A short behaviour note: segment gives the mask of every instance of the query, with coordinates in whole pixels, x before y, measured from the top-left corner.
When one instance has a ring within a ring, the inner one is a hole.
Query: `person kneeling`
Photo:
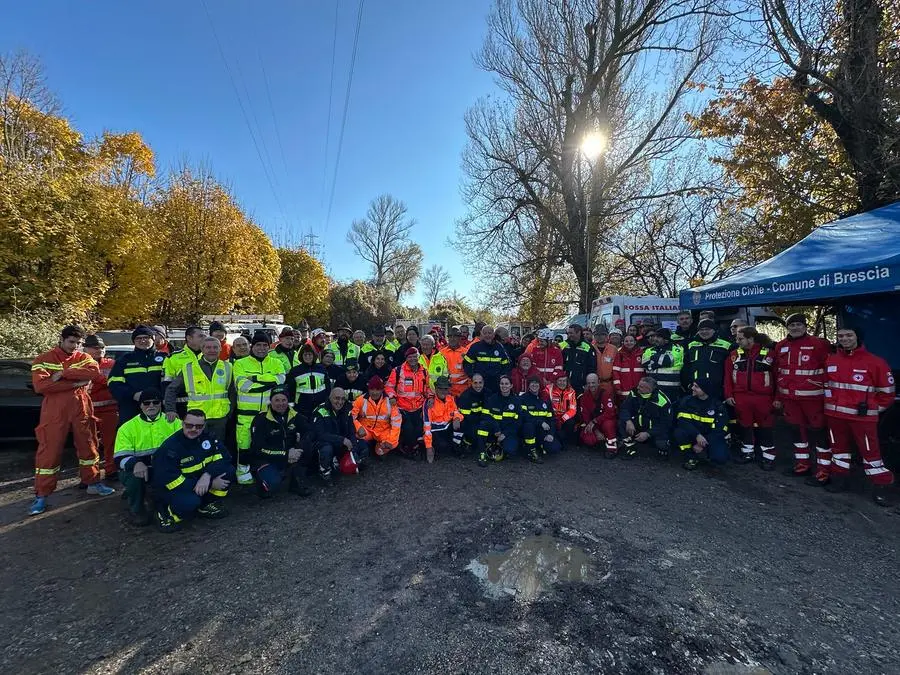
[[[611,389],[601,389],[597,373],[592,373],[587,376],[584,391],[578,400],[579,420],[581,424],[579,438],[582,445],[592,448],[605,441],[605,456],[610,459],[617,454],[616,425],[617,414],[615,404],[613,399],[614,395]]]
[[[654,445],[661,460],[669,459],[669,440],[672,424],[672,406],[670,400],[658,387],[655,379],[648,376],[642,378],[635,389],[625,398],[620,408],[618,430],[624,452],[623,457],[628,459],[637,455],[635,443],[650,443]]]
[[[522,424],[522,435],[529,460],[535,463],[543,463],[542,456],[551,453],[558,453],[561,449],[561,444],[556,431],[554,415],[549,402],[541,396],[542,383],[540,377],[535,376],[527,378],[528,391],[519,397],[520,417]]]
[[[333,487],[333,470],[335,465],[340,466],[342,472],[354,473],[368,455],[368,445],[358,435],[351,420],[350,407],[346,405],[347,397],[343,389],[334,387],[330,393],[328,402],[321,405],[315,410],[313,417],[313,428],[314,448],[317,454],[320,474],[326,487]]]
[[[723,404],[718,400],[705,393],[713,387],[709,379],[702,377],[696,379],[692,386],[692,395],[685,397],[679,402],[674,437],[679,447],[688,456],[682,467],[687,470],[694,470],[703,458],[717,465],[725,464],[730,456],[726,440],[727,424],[729,416]]]
[[[271,389],[268,409],[254,417],[251,426],[251,447],[248,455],[250,470],[256,482],[260,498],[269,498],[287,481],[288,491],[307,497],[312,491],[304,482],[305,465],[300,462],[304,453],[303,444],[309,432],[309,425],[303,417],[290,408],[286,387],[279,386]]]
[[[129,523],[139,526],[149,525],[151,518],[145,506],[146,488],[151,478],[153,455],[166,439],[181,431],[181,421],[177,419],[170,423],[162,412],[162,393],[158,390],[149,388],[140,392],[139,399],[140,414],[131,418],[120,426],[116,435],[114,459],[119,469],[129,510]]]
[[[450,395],[451,384],[449,378],[445,376],[439,376],[435,382],[435,396],[427,400],[423,408],[423,415],[424,441],[427,463],[433,463],[435,455],[435,451],[439,451],[443,454],[448,453],[454,444],[455,433],[460,430],[463,417],[457,408],[454,397]]]
[[[351,416],[357,437],[366,443],[370,451],[374,449],[374,454],[379,457],[385,456],[398,446],[402,421],[399,407],[384,395],[384,381],[377,375],[373,375],[367,383],[368,393],[354,400]]]
[[[189,409],[182,423],[182,431],[171,435],[153,455],[153,469],[152,482],[157,510],[158,527],[165,532],[171,532],[180,528],[182,522],[196,515],[213,519],[227,517],[227,510],[219,503],[227,494],[228,487],[235,478],[235,471],[228,453],[221,441],[206,430],[206,415],[201,409]]]

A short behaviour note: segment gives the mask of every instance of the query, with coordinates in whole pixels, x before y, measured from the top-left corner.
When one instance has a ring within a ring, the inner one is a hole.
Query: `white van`
[[[595,299],[592,304],[592,310],[590,316],[590,323],[592,327],[602,324],[608,329],[614,328],[617,321],[624,320],[626,328],[639,322],[651,322],[655,325],[664,327],[674,330],[677,326],[677,316],[680,310],[679,298],[664,298],[657,296],[606,296]]]

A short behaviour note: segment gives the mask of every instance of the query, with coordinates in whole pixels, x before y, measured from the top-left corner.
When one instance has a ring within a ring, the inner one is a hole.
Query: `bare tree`
[[[557,261],[571,269],[579,290],[579,305],[587,310],[596,292],[598,254],[610,233],[634,213],[638,201],[655,198],[654,163],[672,156],[692,134],[683,119],[690,82],[700,77],[716,44],[716,18],[722,15],[718,0],[640,0],[625,3],[612,0],[498,0],[489,21],[489,35],[477,63],[494,74],[507,100],[482,102],[470,110],[465,120],[470,143],[463,158],[468,180],[463,190],[471,211],[457,229],[457,241],[474,254],[496,258],[505,230],[521,227],[523,212],[558,235]],[[587,135],[600,131],[608,141],[607,151],[593,163],[586,161],[580,150]]]
[[[35,160],[54,153],[48,151],[46,138],[39,138],[40,126],[35,118],[56,115],[59,111],[58,101],[47,85],[43,67],[39,60],[27,52],[21,51],[10,55],[0,56],[0,133],[0,167],[28,163],[38,164]]]
[[[437,305],[440,300],[444,299],[452,279],[451,275],[441,265],[432,265],[426,270],[422,276],[422,282],[424,289],[424,295],[428,308],[433,307]]]
[[[403,268],[403,263],[408,262],[410,254],[410,232],[415,224],[414,220],[408,218],[406,205],[387,193],[373,200],[368,207],[366,218],[353,221],[346,239],[354,248],[357,255],[372,266],[372,280],[375,287],[381,289],[388,285],[395,286],[390,275],[392,271],[398,271]]]
[[[892,0],[749,0],[750,14],[761,16],[761,21],[749,25],[757,27],[757,48],[773,54],[793,73],[792,84],[804,95],[805,104],[834,129],[854,169],[860,208],[867,210],[896,200],[900,194],[900,100],[896,86],[900,83],[900,45],[897,41],[897,23],[900,18],[900,3]]]
[[[392,257],[384,276],[386,287],[392,290],[395,301],[399,302],[403,295],[414,292],[416,282],[421,274],[424,255],[420,246],[414,243],[408,243],[396,251]]]

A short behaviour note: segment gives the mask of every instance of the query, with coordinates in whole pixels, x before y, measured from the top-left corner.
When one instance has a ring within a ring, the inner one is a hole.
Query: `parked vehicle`
[[[0,361],[0,442],[11,442],[35,439],[34,432],[39,420],[42,397],[34,392],[31,382],[31,359],[9,359]]]

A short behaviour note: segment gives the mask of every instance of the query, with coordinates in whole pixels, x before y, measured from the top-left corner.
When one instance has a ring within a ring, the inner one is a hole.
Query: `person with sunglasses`
[[[129,511],[128,519],[131,524],[137,526],[144,526],[150,523],[150,515],[145,505],[146,487],[151,478],[152,468],[152,456],[165,440],[181,430],[181,421],[177,418],[171,422],[162,414],[162,395],[159,390],[150,388],[140,392],[139,400],[140,414],[127,421],[119,428],[116,436],[114,460],[119,470]]]
[[[208,431],[205,411],[197,408],[192,408],[187,411],[182,424],[182,430],[167,438],[152,456],[153,472],[151,477],[156,505],[157,524],[161,531],[169,533],[179,530],[184,522],[196,515],[211,519],[225,518],[229,513],[221,504],[222,498],[226,496],[228,488],[236,477],[231,458],[219,437]]]

